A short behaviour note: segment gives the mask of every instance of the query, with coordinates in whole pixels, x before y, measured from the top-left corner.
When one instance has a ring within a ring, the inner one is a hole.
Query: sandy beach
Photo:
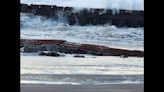
[[[144,92],[143,84],[112,84],[96,85],[56,85],[44,84],[46,85],[42,84],[21,84],[21,92]]]

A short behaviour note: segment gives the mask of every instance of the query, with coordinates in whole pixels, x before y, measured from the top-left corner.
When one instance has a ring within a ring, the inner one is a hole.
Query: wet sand
[[[65,84],[61,85],[47,84],[21,84],[21,92],[144,92],[144,85],[142,84],[111,84],[95,85],[69,85]]]

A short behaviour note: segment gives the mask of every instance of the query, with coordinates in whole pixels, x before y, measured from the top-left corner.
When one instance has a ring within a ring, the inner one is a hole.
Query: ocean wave
[[[140,28],[117,28],[117,27],[112,25],[94,26],[90,25],[86,26],[77,26],[79,25],[69,26],[67,23],[65,19],[55,20],[47,19],[43,17],[39,16],[35,16],[28,14],[21,13],[21,38],[26,39],[61,39],[73,42],[84,43],[96,44],[108,46],[118,47],[125,48],[129,48],[143,50],[144,42],[144,28],[140,27]]]
[[[85,1],[87,0],[83,1],[85,0],[21,0],[21,3],[32,4],[41,4],[52,5],[65,6],[69,6],[77,8],[102,8],[117,9],[121,9],[136,10],[144,10],[144,0],[91,0]]]

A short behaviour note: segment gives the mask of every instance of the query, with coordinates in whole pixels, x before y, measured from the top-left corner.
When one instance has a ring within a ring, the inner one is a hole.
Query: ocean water
[[[95,44],[113,47],[123,48],[127,49],[140,50],[144,50],[144,29],[143,27],[137,28],[127,28],[125,27],[121,28],[117,28],[117,27],[113,25],[109,25],[95,26],[90,25],[86,26],[79,26],[78,24],[73,26],[69,26],[67,23],[66,19],[62,18],[61,18],[57,20],[46,19],[46,18],[39,16],[34,16],[29,14],[21,13],[21,20],[20,18],[21,24],[21,38],[26,39],[61,39],[66,40],[72,42],[84,43]]]

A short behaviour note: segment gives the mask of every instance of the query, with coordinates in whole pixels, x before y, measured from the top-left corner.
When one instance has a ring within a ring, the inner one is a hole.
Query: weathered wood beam
[[[83,44],[68,42],[64,40],[46,40],[30,39],[21,39],[20,43],[22,48],[23,46],[25,50],[25,52],[31,52],[35,51],[33,52],[44,51],[50,51],[50,50],[59,52],[63,53],[78,54],[90,54],[102,56],[120,56],[124,55],[125,56],[140,57],[144,57],[144,53],[143,51],[131,50],[122,49],[107,47],[108,46],[104,46],[89,44]]]

